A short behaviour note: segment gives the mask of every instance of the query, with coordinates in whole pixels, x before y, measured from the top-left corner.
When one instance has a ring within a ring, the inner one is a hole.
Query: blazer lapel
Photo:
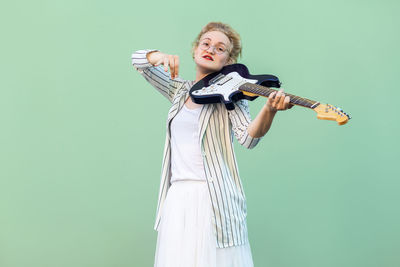
[[[185,83],[182,88],[177,94],[174,98],[173,103],[169,111],[167,121],[167,126],[169,130],[170,121],[176,116],[176,115],[183,106],[185,102],[189,96],[189,90],[194,83],[194,81],[190,81],[186,83]]]
[[[168,115],[167,124],[171,123],[170,122],[176,115],[182,106],[182,101],[184,104],[184,98],[180,96],[177,96],[174,100],[174,101],[169,111]]]
[[[178,93],[174,99],[168,115],[167,123],[168,135],[170,132],[170,122],[176,115],[183,106],[190,95],[189,92],[194,83],[194,81],[190,81],[187,83],[185,83],[183,87]],[[201,110],[199,120],[199,135],[200,141],[201,141],[207,127],[210,118],[213,111],[215,107],[215,104],[204,104]]]

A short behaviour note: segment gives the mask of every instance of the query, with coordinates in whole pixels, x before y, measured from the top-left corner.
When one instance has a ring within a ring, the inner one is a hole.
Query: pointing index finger
[[[164,70],[167,71],[168,71],[168,56],[165,56],[164,59]]]

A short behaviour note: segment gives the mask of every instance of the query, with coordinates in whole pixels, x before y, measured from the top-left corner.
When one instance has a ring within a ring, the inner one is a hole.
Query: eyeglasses
[[[199,46],[201,50],[207,50],[211,47],[215,50],[217,54],[222,54],[227,51],[228,51],[223,45],[219,44],[218,44],[215,46],[211,46],[210,43],[209,41],[202,41]]]

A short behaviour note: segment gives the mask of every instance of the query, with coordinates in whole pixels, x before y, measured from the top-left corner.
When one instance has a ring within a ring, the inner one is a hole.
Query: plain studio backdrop
[[[273,74],[279,77],[286,92],[340,107],[353,117],[345,126],[338,126],[335,122],[318,120],[314,111],[299,107],[277,113],[271,129],[255,149],[247,151],[234,140],[237,159],[247,199],[249,237],[256,267],[400,267],[400,208],[398,159],[399,155],[399,124],[398,113],[400,55],[399,50],[399,1],[328,0],[316,1],[162,1],[27,0],[21,1],[3,1],[0,6],[1,43],[0,59],[0,267],[125,267],[153,265],[157,233],[153,230],[161,171],[162,153],[165,137],[165,124],[169,103],[132,68],[130,56],[136,50],[150,48],[181,56],[180,77],[189,80],[195,79],[195,65],[190,55],[191,44],[203,26],[213,20],[230,24],[242,37],[243,55],[239,62],[247,65],[252,74]],[[259,97],[249,105],[253,119],[267,99]]]

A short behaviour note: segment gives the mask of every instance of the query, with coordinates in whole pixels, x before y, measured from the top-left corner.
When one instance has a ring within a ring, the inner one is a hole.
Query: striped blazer
[[[239,143],[245,147],[250,149],[257,145],[261,138],[252,138],[247,131],[248,126],[251,121],[247,100],[242,99],[236,102],[234,110],[228,111],[222,103],[202,105],[199,120],[199,135],[206,177],[213,210],[213,220],[218,248],[241,245],[248,241],[247,225],[246,220],[247,211],[245,195],[239,175],[236,159],[233,147],[233,136],[235,136]],[[195,82],[184,80],[179,77],[172,80],[169,71],[165,73],[163,65],[155,67],[147,61],[146,54],[154,50],[147,49],[135,51],[132,55],[132,63],[134,68],[155,88],[170,101],[172,105],[167,116],[165,145],[163,155],[161,178],[154,229],[158,231],[161,218],[160,214],[170,185],[171,171],[171,165],[170,122],[182,107],[189,96],[189,91]]]

